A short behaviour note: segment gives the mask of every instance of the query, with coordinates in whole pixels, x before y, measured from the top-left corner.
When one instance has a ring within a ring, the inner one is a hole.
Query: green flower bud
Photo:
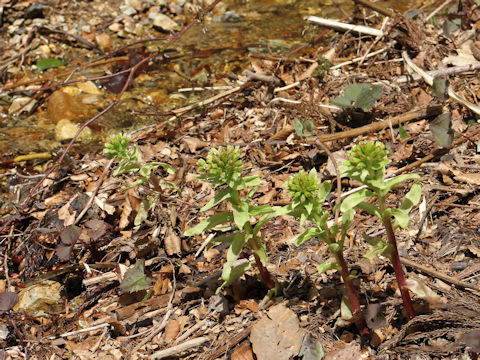
[[[354,146],[348,154],[348,158],[340,168],[343,176],[348,176],[354,179],[362,182],[372,180],[383,180],[385,172],[385,166],[391,161],[388,157],[388,151],[384,144],[380,142],[366,141],[367,142],[362,142]]]
[[[308,173],[302,170],[296,174],[291,176],[285,185],[288,191],[293,198],[300,199],[302,202],[308,199],[313,199],[317,197],[318,191],[320,187],[320,183],[318,179],[316,170],[313,169]]]
[[[241,176],[243,169],[243,163],[241,159],[243,154],[239,147],[229,146],[221,147],[217,149],[211,149],[208,154],[206,160],[202,159],[197,162],[199,168],[199,172],[202,173],[201,178],[205,179],[217,185],[220,185],[226,183],[230,185]]]
[[[121,159],[125,159],[128,160],[131,156],[131,152],[129,151],[129,147],[131,140],[130,136],[126,134],[121,133],[109,139],[111,140],[105,144],[104,151],[107,155],[107,158],[112,159],[117,157]]]

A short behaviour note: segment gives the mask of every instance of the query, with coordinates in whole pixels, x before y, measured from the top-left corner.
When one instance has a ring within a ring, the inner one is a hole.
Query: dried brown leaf
[[[181,251],[181,241],[179,236],[169,227],[168,227],[166,236],[165,237],[164,242],[165,250],[168,255],[179,254]]]
[[[177,336],[180,330],[180,324],[177,319],[169,319],[165,327],[164,338],[167,343],[173,341]]]
[[[195,153],[198,149],[201,149],[209,145],[208,144],[208,143],[201,140],[197,138],[189,137],[185,137],[184,139],[183,137],[183,142],[186,144],[188,148],[191,153]]]
[[[298,319],[294,312],[287,308],[282,303],[271,308],[268,312],[268,318],[264,318],[260,320],[253,326],[250,338],[253,348],[258,360],[287,360],[294,356],[298,355],[301,345],[304,332],[300,329]]]
[[[242,343],[236,347],[234,352],[233,352],[231,356],[231,360],[254,360],[253,354],[252,350],[250,346],[244,343]]]

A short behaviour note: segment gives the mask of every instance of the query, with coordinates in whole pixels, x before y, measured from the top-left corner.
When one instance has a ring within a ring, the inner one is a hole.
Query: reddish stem
[[[386,229],[387,237],[389,242],[393,247],[393,251],[391,255],[391,260],[394,270],[397,282],[399,287],[405,310],[410,321],[416,316],[408,289],[406,287],[407,285],[400,259],[399,255],[395,236],[390,217],[382,219]]]
[[[349,278],[350,272],[347,264],[345,260],[341,251],[335,254],[338,263],[341,267],[341,274],[344,284],[355,324],[360,333],[362,337],[366,338],[370,336],[370,332],[367,326],[361,310],[360,304],[355,287],[354,287],[352,279]]]
[[[275,282],[274,282],[270,273],[267,268],[263,265],[260,259],[257,254],[254,254],[255,261],[258,268],[260,274],[265,284],[269,290],[275,288]]]

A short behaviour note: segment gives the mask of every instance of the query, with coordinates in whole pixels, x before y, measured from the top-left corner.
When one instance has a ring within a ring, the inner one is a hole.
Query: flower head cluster
[[[354,146],[348,154],[348,158],[340,168],[343,176],[348,176],[354,179],[362,182],[370,180],[383,180],[385,172],[385,166],[391,161],[388,157],[388,151],[383,143],[376,141],[365,141],[367,142],[362,142]]]
[[[317,197],[319,188],[320,188],[320,183],[318,179],[316,170],[314,168],[308,173],[302,170],[296,174],[290,177],[285,186],[292,197],[301,201],[311,200]]]
[[[209,151],[206,160],[200,159],[197,164],[199,167],[199,172],[203,174],[200,177],[209,181],[217,185],[221,185],[227,183],[230,187],[240,177],[243,170],[243,163],[241,159],[243,154],[239,147],[229,146],[216,149],[214,148]]]
[[[130,136],[123,133],[121,133],[109,139],[111,140],[105,144],[104,150],[107,155],[107,158],[111,159],[115,158],[119,158],[123,160],[136,161],[136,156],[135,151],[130,150],[129,148],[131,140]]]

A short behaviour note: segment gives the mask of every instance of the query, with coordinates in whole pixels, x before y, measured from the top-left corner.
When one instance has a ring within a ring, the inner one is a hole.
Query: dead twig
[[[333,141],[355,137],[364,134],[378,131],[389,127],[391,122],[392,127],[393,126],[415,120],[419,120],[428,117],[439,115],[442,111],[441,107],[433,107],[429,108],[423,108],[415,110],[409,112],[393,118],[378,122],[375,122],[365,126],[331,134],[318,136],[319,140],[323,142]]]
[[[88,210],[92,204],[98,191],[103,183],[115,159],[111,159],[107,164],[104,169],[98,181],[97,185],[93,191],[87,203],[84,208],[75,220],[74,224],[77,224]]]
[[[186,351],[199,346],[208,341],[210,337],[204,336],[198,338],[192,339],[183,343],[169,348],[164,350],[159,351],[150,356],[149,359],[153,360],[166,358],[169,357],[178,356],[182,353]]]
[[[401,257],[400,258],[401,263],[407,266],[415,269],[425,274],[441,280],[454,285],[457,287],[464,289],[471,289],[480,292],[480,287],[476,285],[461,281],[454,278],[445,274],[441,273],[434,269],[428,266],[422,265],[417,262]]]
[[[391,10],[386,8],[379,3],[378,2],[374,3],[368,0],[354,0],[355,3],[368,7],[373,10],[376,11],[381,14],[386,16],[391,17],[395,16],[395,12]]]

